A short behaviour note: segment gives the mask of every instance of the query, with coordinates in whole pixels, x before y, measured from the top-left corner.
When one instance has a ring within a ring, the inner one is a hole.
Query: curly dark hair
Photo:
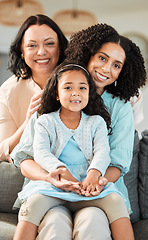
[[[126,57],[124,65],[121,71],[117,80],[117,86],[113,83],[105,87],[106,90],[114,96],[118,97],[122,100],[128,101],[132,96],[139,96],[139,88],[145,85],[146,81],[146,72],[144,64],[144,60],[142,55],[138,46],[129,39],[123,36],[119,35],[117,31],[112,27],[106,24],[97,24],[92,26],[73,35],[72,35],[70,40],[69,45],[66,51],[66,60],[76,62],[77,64],[81,64],[87,68],[90,58],[96,54],[103,44],[110,42],[118,44],[122,47],[125,52]]]
[[[19,81],[20,77],[23,79],[27,79],[31,77],[32,76],[32,72],[29,66],[25,63],[24,59],[22,59],[21,54],[22,54],[21,49],[22,40],[25,33],[28,28],[33,25],[38,25],[40,26],[44,24],[48,26],[54,31],[55,31],[58,37],[60,50],[60,54],[58,64],[59,64],[64,61],[65,55],[65,50],[67,47],[68,41],[64,35],[61,30],[55,22],[47,16],[45,15],[40,14],[32,16],[31,16],[27,18],[20,28],[13,42],[10,47],[9,56],[9,62],[8,67],[17,78]]]
[[[107,125],[107,128],[110,129],[110,134],[111,132],[111,126],[110,128],[111,122],[111,118],[102,99],[97,93],[96,87],[92,78],[90,74],[82,65],[78,65],[74,63],[68,62],[63,62],[63,63],[56,67],[51,76],[44,89],[41,100],[41,105],[38,110],[39,115],[40,114],[44,114],[56,111],[61,108],[61,106],[60,101],[57,100],[57,96],[58,82],[61,78],[64,72],[73,70],[82,71],[86,78],[89,85],[89,100],[87,106],[82,111],[88,115],[100,115],[105,121]]]

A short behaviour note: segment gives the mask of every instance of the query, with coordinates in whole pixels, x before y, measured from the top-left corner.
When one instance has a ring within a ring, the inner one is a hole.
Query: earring
[[[22,52],[21,57],[23,60],[24,58],[24,56]]]
[[[115,87],[117,86],[117,79],[114,83]]]

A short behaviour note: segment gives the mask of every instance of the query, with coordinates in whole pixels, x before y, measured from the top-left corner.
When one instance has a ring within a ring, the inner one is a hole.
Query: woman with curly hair
[[[123,180],[123,176],[128,172],[132,160],[134,136],[134,126],[132,109],[129,101],[133,96],[139,97],[139,88],[145,85],[146,79],[146,73],[144,65],[144,60],[138,46],[126,37],[119,35],[117,31],[112,27],[106,24],[97,24],[75,34],[71,37],[69,45],[66,51],[66,60],[81,64],[86,67],[92,76],[96,86],[98,94],[102,97],[107,108],[111,115],[111,119],[112,135],[109,136],[111,163],[104,176],[109,180],[107,181],[115,182],[116,187],[123,193],[127,201],[127,207],[130,213],[132,212],[126,187]]]

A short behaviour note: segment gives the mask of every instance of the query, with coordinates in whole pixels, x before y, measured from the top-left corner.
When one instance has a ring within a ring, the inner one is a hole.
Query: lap
[[[45,216],[38,229],[38,235],[36,239],[37,240],[46,240],[55,239],[71,240],[71,239],[75,240],[79,240],[83,239],[88,240],[111,240],[111,234],[108,220],[104,212],[101,210],[97,208],[93,207],[84,208],[77,212],[73,216],[73,221],[70,213],[65,207],[59,206],[51,209]],[[72,230],[73,228],[73,232],[72,234]]]

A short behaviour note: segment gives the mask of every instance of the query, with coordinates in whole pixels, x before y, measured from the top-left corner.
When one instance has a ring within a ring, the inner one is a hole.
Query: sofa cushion
[[[12,240],[13,238],[14,233],[16,228],[17,220],[17,214],[1,213],[0,214],[0,239],[3,240]]]
[[[142,135],[142,139],[140,141],[139,160],[139,197],[140,211],[141,219],[148,219],[148,130],[144,130],[146,131],[143,131],[141,135]]]
[[[148,220],[141,220],[133,224],[133,228],[135,237],[135,240],[144,240],[148,239]]]
[[[127,187],[132,210],[133,212],[130,217],[131,219],[132,224],[140,219],[140,212],[138,200],[138,161],[139,143],[139,138],[138,133],[139,132],[135,131],[134,145],[133,156],[132,162],[130,167],[130,171],[124,176],[124,181]]]
[[[15,167],[12,163],[11,163],[0,161],[0,201],[0,212],[11,213],[11,212],[13,213],[12,207],[17,197],[17,193],[21,190],[23,184],[24,178],[21,173],[20,169]]]

